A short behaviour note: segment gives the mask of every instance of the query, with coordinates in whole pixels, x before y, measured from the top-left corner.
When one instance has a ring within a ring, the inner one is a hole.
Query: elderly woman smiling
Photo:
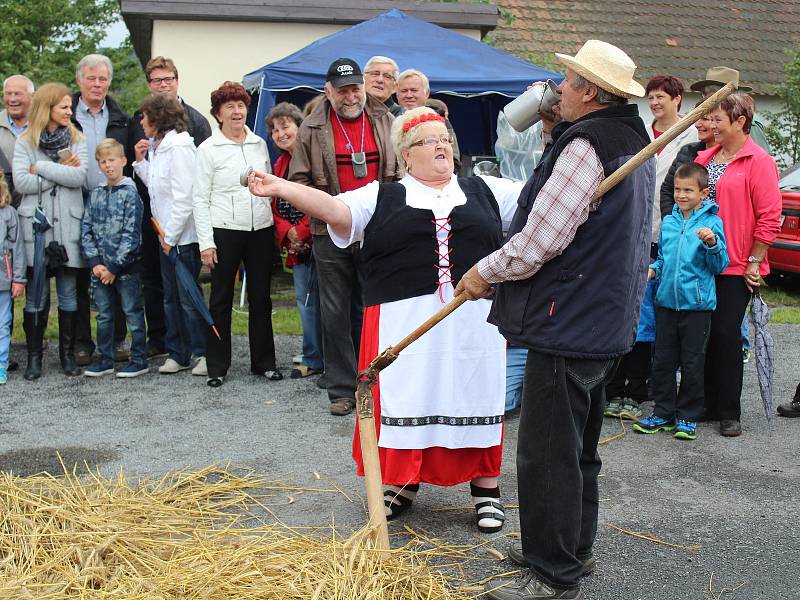
[[[393,122],[392,142],[405,176],[397,183],[374,183],[336,197],[259,172],[251,177],[250,190],[258,196],[279,196],[301,210],[326,222],[333,241],[341,248],[360,241],[365,265],[365,306],[359,366],[363,369],[383,347],[394,343],[433,314],[453,297],[454,284],[475,261],[501,246],[502,221],[510,222],[522,184],[494,178],[458,178],[453,175],[452,138],[439,114],[422,106],[407,112]],[[500,531],[505,519],[498,486],[501,461],[505,379],[505,343],[495,327],[485,322],[491,302],[483,300],[464,306],[404,352],[393,367],[384,371],[374,394],[387,517],[394,518],[410,507],[422,482],[449,487],[469,480],[480,532]],[[357,433],[352,451],[360,475],[363,471]]]

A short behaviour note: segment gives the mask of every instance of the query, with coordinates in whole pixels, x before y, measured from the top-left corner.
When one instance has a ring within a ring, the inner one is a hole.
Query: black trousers
[[[712,311],[676,311],[656,306],[656,339],[653,365],[652,386],[653,399],[655,404],[653,413],[665,419],[674,419],[696,421],[702,415],[704,406],[704,391],[705,354],[710,331]],[[676,391],[676,369],[681,366],[681,380],[680,389]]]
[[[613,378],[606,387],[606,394],[608,398],[629,398],[639,403],[646,402],[648,398],[648,389],[647,385],[651,372],[652,342],[636,342],[630,352],[622,357]]]
[[[141,274],[141,278],[145,309],[147,336],[147,345],[160,351],[165,351],[165,342],[166,328],[164,308],[164,299],[160,264],[160,255],[162,251],[159,240],[150,221],[151,215],[148,201],[145,205],[142,226],[142,244],[141,248],[143,268]]]
[[[89,268],[81,268],[76,270],[77,313],[75,317],[75,350],[84,350],[91,354],[96,348],[91,336],[90,296],[89,292],[90,288],[91,272]],[[121,302],[117,295],[114,322],[114,341],[116,346],[124,342],[127,333],[126,318],[121,309]]]
[[[591,555],[597,528],[599,499],[597,478],[602,464],[597,448],[602,426],[605,403],[605,387],[613,374],[619,359],[576,359],[544,354],[528,350],[517,446],[517,469],[522,547],[525,559],[535,573],[547,583],[560,587],[578,588],[583,561]]]
[[[275,348],[272,324],[272,306],[270,290],[275,231],[274,226],[254,231],[242,231],[214,228],[214,240],[217,247],[217,264],[211,272],[211,292],[209,308],[221,337],[219,340],[211,331],[208,336],[206,356],[209,377],[225,376],[231,364],[231,322],[235,281],[240,264],[244,262],[247,278],[247,295],[249,308],[248,331],[251,371],[259,375],[276,368]]]
[[[319,287],[323,354],[325,358],[325,376],[328,382],[327,391],[331,402],[344,398],[352,400],[355,396],[357,362],[363,314],[362,277],[360,270],[360,256],[358,243],[346,248],[338,248],[327,235],[314,235],[314,249]]]
[[[742,347],[740,327],[751,294],[741,275],[718,275],[715,279],[716,283],[717,307],[711,318],[711,328],[705,363],[705,409],[708,416],[725,420],[741,420],[741,397],[743,376]]]

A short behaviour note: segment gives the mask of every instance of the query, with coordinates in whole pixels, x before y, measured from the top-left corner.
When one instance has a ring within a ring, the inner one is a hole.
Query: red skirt
[[[427,483],[443,486],[451,486],[481,477],[499,477],[502,458],[502,444],[486,448],[467,448],[453,449],[441,447],[433,447],[421,449],[404,449],[378,448],[381,466],[383,483],[387,485],[403,486],[408,484]],[[366,307],[364,311],[358,370],[364,370],[383,348],[379,348],[379,333],[380,305]],[[353,458],[357,465],[357,475],[364,475],[357,419],[353,444]],[[373,388],[375,423],[378,436],[380,436],[380,383]]]

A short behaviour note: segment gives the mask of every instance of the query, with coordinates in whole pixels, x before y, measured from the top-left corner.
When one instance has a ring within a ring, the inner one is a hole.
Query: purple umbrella
[[[751,301],[750,319],[754,332],[756,365],[759,388],[765,415],[767,420],[771,420],[773,413],[773,386],[774,368],[773,358],[774,350],[774,341],[771,334],[765,329],[770,317],[770,309],[761,297],[757,289],[753,295]]]

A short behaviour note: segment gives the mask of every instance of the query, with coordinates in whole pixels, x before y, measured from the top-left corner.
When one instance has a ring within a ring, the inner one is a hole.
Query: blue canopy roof
[[[397,61],[401,69],[414,68],[424,72],[430,80],[431,94],[445,94],[471,98],[476,96],[499,95],[492,102],[469,102],[471,110],[465,109],[466,103],[456,102],[460,111],[454,111],[450,99],[446,99],[459,140],[467,142],[470,135],[458,122],[468,120],[459,118],[457,112],[461,112],[464,118],[470,112],[468,124],[474,127],[476,118],[480,120],[483,130],[480,143],[466,144],[465,150],[487,151],[486,127],[494,127],[497,111],[512,98],[525,91],[532,81],[550,79],[560,82],[562,75],[537,66],[464,35],[407,15],[395,8],[381,15],[316,41],[290,55],[246,75],[243,82],[246,88],[259,94],[258,110],[252,115],[255,132],[265,137],[264,118],[278,100],[298,101],[297,90],[307,94],[312,90],[322,91],[329,64],[340,57],[349,57],[363,65],[374,55],[390,56]]]

